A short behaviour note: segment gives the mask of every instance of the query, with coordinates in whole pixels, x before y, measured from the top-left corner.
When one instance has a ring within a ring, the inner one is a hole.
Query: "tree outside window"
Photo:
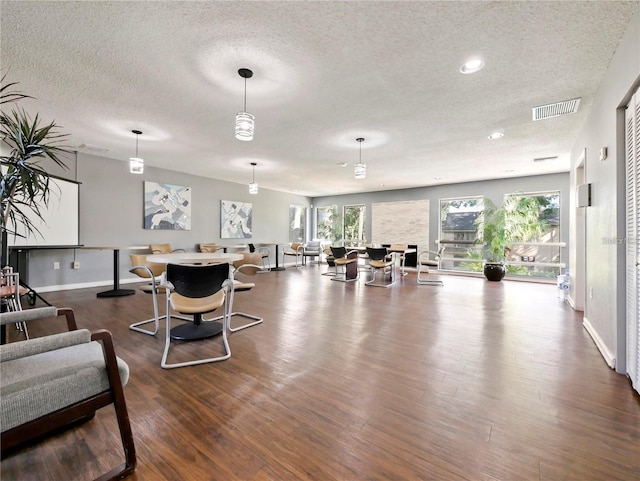
[[[321,207],[317,207],[316,224],[317,238],[331,244],[336,244],[342,237],[342,224],[341,219],[338,213],[338,209],[336,205]]]
[[[343,207],[344,217],[343,227],[344,233],[344,241],[345,245],[357,245],[366,242],[365,235],[365,221],[366,205],[348,205]]]
[[[290,205],[289,214],[289,242],[304,243],[305,241],[306,214],[307,208],[303,206]]]

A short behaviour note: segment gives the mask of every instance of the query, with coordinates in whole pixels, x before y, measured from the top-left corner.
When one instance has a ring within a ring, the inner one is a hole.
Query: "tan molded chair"
[[[150,250],[151,250],[153,254],[166,254],[176,252],[185,252],[185,250],[183,249],[172,249],[172,247],[170,243],[166,243],[164,244],[150,244]]]
[[[331,280],[343,282],[352,282],[357,280],[359,276],[358,263],[358,252],[355,250],[347,251],[347,248],[343,247],[334,247],[330,247],[333,256],[336,269],[336,275]],[[337,272],[340,267],[341,273]]]
[[[233,262],[233,268],[231,272],[233,282],[230,294],[229,306],[233,306],[235,293],[249,291],[255,287],[255,283],[251,282],[245,282],[237,278],[239,274],[249,276],[254,276],[261,271],[261,264],[262,255],[258,252],[251,253],[245,252],[238,252],[243,255],[243,259]],[[231,312],[228,317],[228,328],[230,332],[234,332],[259,324],[263,322],[263,318],[242,312]],[[232,327],[232,321],[234,316],[243,317],[252,321],[237,327]],[[223,320],[221,315],[213,320]]]
[[[128,271],[144,279],[148,279],[149,283],[139,287],[142,292],[152,295],[152,300],[154,313],[154,317],[149,319],[131,324],[128,329],[150,335],[156,335],[159,329],[159,322],[165,316],[159,316],[157,296],[165,291],[160,285],[160,277],[166,269],[166,264],[148,262],[146,258],[147,254],[131,254],[130,257],[133,267]],[[153,322],[154,324],[154,330],[149,330],[138,327]]]
[[[396,263],[395,254],[393,253],[388,253],[387,248],[383,247],[379,248],[372,248],[370,247],[366,249],[369,256],[369,264],[372,271],[372,279],[364,284],[369,286],[380,287],[389,287],[395,283],[397,279],[395,263]],[[382,281],[376,282],[377,272],[382,272]]]
[[[418,269],[417,274],[417,283],[421,285],[438,285],[443,286],[443,282],[439,280],[428,279],[426,276],[430,273],[430,267],[434,267],[437,271],[440,267],[440,262],[446,245],[440,245],[438,251],[427,250],[422,252],[418,255],[417,264]]]
[[[325,260],[327,263],[328,267],[334,269],[326,269],[328,270],[321,275],[332,276],[337,276],[337,268],[335,264],[335,259],[332,252],[330,245],[323,245],[323,252],[325,256]]]
[[[408,244],[391,244],[389,248],[390,251],[404,251],[408,249]],[[406,275],[405,268],[405,257],[404,252],[397,252],[395,255],[399,257],[400,261],[402,275]]]
[[[133,472],[136,466],[136,453],[123,388],[129,378],[129,367],[124,361],[116,356],[111,334],[105,330],[91,331],[77,328],[72,309],[60,309],[52,306],[0,314],[1,325],[42,320],[52,321],[59,316],[65,316],[68,331],[42,337],[0,345],[0,416],[2,457],[26,445],[39,441],[44,437],[93,418],[96,410],[113,404],[123,449],[124,463],[99,477],[96,481],[113,481],[123,479]],[[101,430],[87,429],[88,434],[97,434]]]
[[[270,261],[269,262],[270,256],[270,250],[268,247],[264,246],[255,247],[255,245],[251,243],[248,244],[249,253],[259,253],[261,262],[262,269],[258,272],[267,272],[271,270]],[[248,251],[239,251],[239,253],[245,253]]]
[[[199,251],[203,253],[214,253],[223,248],[219,246],[218,247],[216,243],[200,243],[199,246]]]
[[[160,367],[168,369],[214,362],[225,360],[232,356],[227,337],[230,307],[228,294],[231,284],[229,264],[224,263],[219,264],[191,265],[168,264],[161,285],[167,289],[166,304],[166,331],[165,346]],[[224,349],[224,355],[179,362],[168,363],[168,356],[172,340],[183,341],[193,341],[208,338],[222,333],[222,342]],[[193,316],[192,322],[187,322],[171,329],[170,321],[172,309],[180,313]],[[218,322],[213,319],[205,319],[203,315],[223,308],[222,322]]]
[[[304,247],[301,243],[293,243],[289,244],[291,245],[284,249],[282,254],[283,258],[283,265],[285,264],[285,260],[287,256],[293,256],[295,259],[295,267],[300,267],[302,266]]]

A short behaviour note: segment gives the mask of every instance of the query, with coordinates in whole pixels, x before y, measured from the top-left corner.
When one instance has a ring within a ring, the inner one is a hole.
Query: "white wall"
[[[586,182],[592,183],[592,206],[586,209],[587,232],[586,237],[585,324],[608,364],[624,373],[624,316],[624,246],[615,242],[625,237],[624,211],[624,150],[623,143],[624,119],[621,108],[625,105],[635,86],[640,80],[640,6],[636,12],[616,52],[594,101],[591,111],[572,149],[571,187],[575,191],[575,163],[586,148]],[[603,147],[608,147],[608,158],[604,161],[599,160],[598,152]]]

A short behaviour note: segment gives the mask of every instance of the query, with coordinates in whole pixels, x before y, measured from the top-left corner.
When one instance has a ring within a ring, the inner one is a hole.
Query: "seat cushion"
[[[389,261],[371,260],[369,264],[370,264],[371,267],[378,268],[383,268],[392,266],[394,264],[393,261]]]
[[[0,363],[0,388],[2,392],[0,399],[0,424],[3,432],[110,389],[101,343],[94,341],[23,357]],[[118,366],[122,384],[126,384],[129,378],[129,366],[118,357]],[[28,343],[32,341],[22,341]]]
[[[199,298],[186,297],[174,292],[170,296],[170,303],[172,308],[181,313],[190,314],[203,313],[212,311],[220,307],[224,304],[225,294],[223,290],[220,290],[213,295]]]

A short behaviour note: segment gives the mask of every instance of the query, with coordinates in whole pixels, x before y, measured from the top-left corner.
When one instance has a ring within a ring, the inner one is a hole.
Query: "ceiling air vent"
[[[577,99],[568,100],[532,108],[532,120],[534,121],[570,114],[576,113],[580,103],[581,99],[577,97]]]
[[[533,158],[533,162],[543,162],[557,160],[558,158],[558,156],[548,156],[550,157],[545,157]]]

